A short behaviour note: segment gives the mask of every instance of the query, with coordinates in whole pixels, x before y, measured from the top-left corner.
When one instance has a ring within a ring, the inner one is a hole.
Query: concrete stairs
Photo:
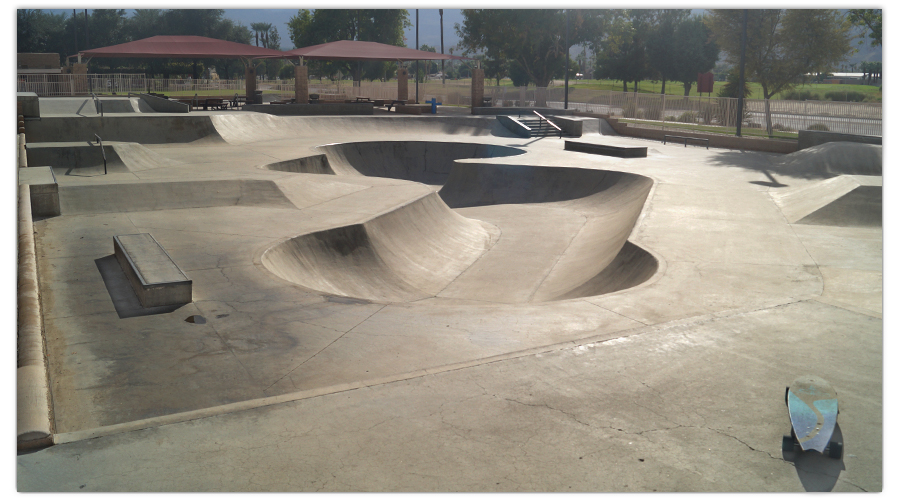
[[[576,137],[558,129],[550,124],[545,120],[531,114],[527,115],[524,114],[520,116],[506,115],[499,115],[498,118],[505,127],[517,135],[528,138],[541,137]]]

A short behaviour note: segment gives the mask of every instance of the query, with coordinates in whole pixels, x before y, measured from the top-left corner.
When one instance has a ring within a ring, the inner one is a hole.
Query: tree
[[[848,16],[848,20],[853,24],[857,26],[865,26],[869,31],[868,36],[871,40],[871,46],[882,46],[882,9],[850,9]]]
[[[690,9],[666,9],[658,11],[656,22],[647,37],[646,49],[648,63],[661,79],[662,83],[661,94],[665,94],[665,85],[668,80],[672,80],[676,73],[681,69],[681,65],[684,58],[679,57],[679,48],[675,43],[676,30],[689,19]]]
[[[403,34],[405,28],[410,26],[408,10],[402,9],[318,9],[313,11],[302,9],[288,21],[289,35],[295,47],[303,47],[341,40],[369,41],[399,46],[405,46]],[[322,61],[309,65],[318,71],[331,76],[338,71],[351,74],[358,81],[364,76],[369,79],[379,79],[384,77],[393,63],[371,62],[352,64],[339,61]]]
[[[41,10],[17,9],[17,53],[58,53],[62,61],[68,54],[72,43],[71,36],[67,36],[66,27],[67,14],[46,13]]]
[[[85,49],[109,46],[124,43],[132,40],[127,31],[127,19],[123,9],[93,9],[87,23],[91,35],[89,43],[85,43]],[[108,58],[91,64],[96,68],[102,65],[110,71],[115,73],[120,67],[132,67],[135,61],[122,58]],[[79,25],[83,22],[79,19]]]
[[[717,93],[717,97],[734,98],[741,97],[740,84],[740,76],[738,71],[734,70],[728,74],[726,83],[720,87],[720,89]],[[743,90],[743,98],[748,98],[752,95],[752,91],[745,80]]]
[[[636,84],[633,90],[637,91],[637,83],[650,76],[644,43],[641,38],[644,26],[641,19],[635,22],[630,11],[615,11],[609,22],[605,37],[594,42],[596,55],[594,77],[600,79],[611,79],[623,81],[623,93],[628,91],[627,84],[632,81]]]
[[[665,93],[665,80],[682,82],[685,96],[689,96],[691,88],[699,73],[706,73],[714,68],[719,57],[719,47],[711,38],[711,33],[700,15],[676,20],[670,31],[666,22],[661,24],[660,28],[651,37],[651,41],[648,47],[650,64],[658,71],[664,83],[661,93]]]
[[[555,76],[563,75],[565,63],[565,56],[571,46],[581,43],[594,34],[596,11],[572,10],[570,18],[569,47],[565,47],[566,17],[564,10],[539,10],[463,9],[464,23],[454,25],[465,53],[483,52],[488,60],[507,61],[511,64],[515,63],[538,87],[547,87]]]
[[[508,76],[510,66],[508,61],[502,60],[488,59],[484,57],[480,57],[481,65],[487,78],[495,80],[498,87],[502,79]]]
[[[746,54],[746,74],[761,85],[763,97],[766,101],[767,133],[772,134],[771,115],[769,111],[769,98],[781,92],[786,91],[805,81],[807,75],[829,71],[851,51],[851,26],[837,10],[817,9],[753,9],[748,11]],[[707,20],[717,42],[725,52],[730,62],[737,64],[740,58],[743,10],[712,10]]]
[[[263,47],[267,47],[267,40],[266,36],[272,28],[272,24],[263,22],[258,22],[254,23],[251,23],[250,28],[255,34],[255,38],[256,46],[260,46],[260,34],[263,33]]]

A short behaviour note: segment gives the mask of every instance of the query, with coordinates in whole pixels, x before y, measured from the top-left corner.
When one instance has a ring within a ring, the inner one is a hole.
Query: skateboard
[[[798,448],[803,451],[814,450],[833,458],[841,459],[843,451],[843,442],[832,439],[839,411],[836,392],[826,380],[814,376],[800,376],[785,391],[785,402],[788,408],[791,424],[791,432],[783,437],[782,449],[786,452],[793,452]]]

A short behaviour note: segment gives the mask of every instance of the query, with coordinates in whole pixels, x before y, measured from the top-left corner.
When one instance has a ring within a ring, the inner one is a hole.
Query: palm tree
[[[256,23],[251,23],[251,28],[255,33],[256,42],[256,46],[260,46],[260,33],[264,34],[263,35],[263,46],[266,47],[268,46],[268,32],[273,27],[271,23],[258,22]]]
[[[444,52],[443,29],[443,9],[439,9],[440,21],[440,25],[441,47],[441,53],[443,56]],[[445,84],[444,67],[444,60],[441,60],[442,85]]]

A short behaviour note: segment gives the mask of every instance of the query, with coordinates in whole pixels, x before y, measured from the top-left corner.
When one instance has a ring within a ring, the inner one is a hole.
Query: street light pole
[[[569,11],[570,10],[566,9],[566,25],[565,48],[565,57],[566,61],[565,70],[565,83],[564,90],[565,94],[564,101],[564,109],[568,109],[568,97],[569,75]]]
[[[419,75],[419,60],[416,60],[416,72],[415,76],[416,86],[416,102],[418,105],[419,99],[418,77]],[[419,9],[416,9],[416,50],[420,49],[419,48]]]

